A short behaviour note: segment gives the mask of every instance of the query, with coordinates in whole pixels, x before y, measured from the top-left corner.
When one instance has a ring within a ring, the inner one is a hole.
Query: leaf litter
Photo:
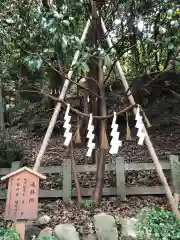
[[[127,197],[127,202],[122,202],[116,197],[111,196],[107,197],[103,197],[100,206],[93,210],[79,208],[75,199],[65,202],[60,199],[55,199],[51,200],[45,199],[40,199],[39,202],[41,207],[40,215],[46,214],[50,216],[52,220],[48,225],[49,227],[53,227],[58,224],[63,223],[71,223],[75,225],[77,229],[81,229],[85,235],[90,233],[93,231],[93,227],[92,223],[94,214],[101,212],[105,212],[115,216],[128,217],[134,216],[141,208],[146,207],[162,206],[169,209],[168,203],[166,197],[156,195],[154,196],[133,196]],[[160,160],[167,160],[170,154],[179,155],[180,143],[180,129],[174,126],[162,129],[156,131],[151,135],[151,139],[155,148],[157,154]],[[62,135],[57,135],[51,138],[42,162],[41,166],[60,166],[66,158],[70,157],[69,149],[63,146],[63,139]],[[122,148],[120,148],[118,155],[125,158],[125,162],[152,162],[147,149],[145,145],[141,146],[137,146],[137,139],[130,141],[124,141]],[[27,132],[16,130],[15,138],[20,142],[22,142],[26,150],[24,161],[29,167],[33,167],[34,162],[42,142],[43,138],[35,136],[30,136]],[[149,186],[160,185],[160,181],[156,171],[147,170],[149,171],[133,171],[126,173],[126,182],[127,186]],[[62,173],[55,174],[48,174],[47,179],[41,183],[41,188],[49,190],[53,189],[58,190],[62,189]],[[78,173],[78,176],[81,186],[87,188],[93,188],[95,185],[95,173],[89,172],[91,173]],[[110,172],[106,172],[104,183],[105,187],[116,187],[116,176],[114,171]],[[87,149],[75,149],[75,155],[76,163],[81,165],[85,163],[84,161]],[[0,225],[4,224],[3,218],[5,203],[3,200],[0,205]],[[107,159],[105,163],[114,162],[114,157],[107,153]],[[170,171],[164,171],[169,183],[170,183]],[[92,159],[86,159],[88,164],[92,164]],[[73,180],[72,184],[72,188],[76,188]],[[1,188],[7,187],[3,182]]]

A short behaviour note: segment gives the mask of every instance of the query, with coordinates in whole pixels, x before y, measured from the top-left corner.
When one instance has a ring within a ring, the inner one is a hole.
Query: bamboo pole
[[[62,105],[59,101],[56,106],[48,127],[42,143],[38,154],[36,159],[34,167],[34,171],[38,171],[42,159],[45,152],[50,139],[52,133],[59,113]],[[75,54],[72,62],[71,67],[68,73],[67,77],[69,78],[65,80],[63,87],[59,96],[59,99],[62,100],[64,99],[69,86],[70,81],[68,79],[71,79],[71,78],[73,74],[72,66],[76,63],[79,57],[80,53],[79,49]],[[89,19],[84,29],[84,31],[81,38],[81,43],[83,43],[86,37],[91,23],[90,19]]]
[[[145,134],[145,143],[148,149],[150,155],[153,161],[156,168],[156,170],[160,178],[161,182],[162,183],[167,197],[171,206],[172,211],[176,214],[177,218],[180,218],[180,213],[174,198],[171,190],[169,186],[166,178],[164,174],[163,170],[156,153],[152,143],[145,127],[145,125],[143,130]],[[124,73],[120,63],[121,62],[117,61],[116,64],[117,69],[119,73],[119,75],[123,84],[125,91],[128,91],[128,99],[130,103],[134,105],[136,104],[131,92]],[[106,38],[109,48],[113,49],[113,45],[110,37],[108,36],[106,27],[104,22],[102,18],[101,19],[101,25]],[[133,111],[136,116],[136,108],[133,108]]]

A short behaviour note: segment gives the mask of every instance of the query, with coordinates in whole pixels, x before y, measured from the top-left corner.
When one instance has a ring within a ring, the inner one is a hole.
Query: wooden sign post
[[[6,220],[10,220],[14,221],[16,231],[20,234],[20,240],[24,240],[25,234],[25,221],[28,220],[32,220],[37,218],[38,205],[39,183],[39,179],[46,179],[46,177],[45,176],[34,171],[29,168],[25,167],[23,167],[1,178],[2,181],[8,179],[9,179],[8,187],[8,191],[5,210],[5,214],[4,219]]]

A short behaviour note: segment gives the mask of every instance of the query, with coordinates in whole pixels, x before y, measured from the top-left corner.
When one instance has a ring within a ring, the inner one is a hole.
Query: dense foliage
[[[16,229],[10,228],[5,228],[1,227],[0,230],[0,240],[20,240],[19,232],[18,234],[15,230]],[[56,240],[56,238],[52,236],[53,237],[43,237],[31,238],[34,240]]]
[[[175,240],[180,239],[180,220],[176,218],[176,217],[172,212],[162,209],[151,209],[148,214],[146,218],[138,225],[138,230],[145,238],[155,240]],[[150,236],[149,237],[149,238],[146,237]]]
[[[18,143],[17,142],[17,141],[13,139],[13,135],[11,132],[7,131],[2,131],[4,132],[0,132],[0,167],[11,167],[11,163],[15,161],[19,161],[23,158],[24,154],[24,150],[22,146]]]
[[[2,0],[0,4],[0,65],[2,92],[5,108],[15,108],[10,110],[13,115],[5,114],[6,122],[11,123],[10,119],[14,118],[13,124],[20,126],[22,117],[19,117],[22,112],[27,112],[29,105],[32,111],[33,104],[42,103],[43,106],[36,108],[37,112],[33,110],[31,115],[45,115],[47,106],[44,99],[39,94],[30,92],[21,92],[25,90],[36,90],[40,91],[44,89],[52,93],[57,95],[62,87],[66,73],[72,61],[75,50],[80,49],[81,53],[80,59],[73,67],[77,76],[73,80],[79,81],[79,75],[83,75],[89,71],[88,59],[96,54],[104,56],[106,68],[105,75],[107,79],[106,83],[114,81],[117,77],[117,73],[111,70],[112,61],[114,61],[115,56],[115,52],[109,51],[105,39],[103,39],[103,44],[94,48],[89,37],[84,44],[81,44],[80,37],[90,14],[90,8],[87,1],[52,1],[52,5],[48,5],[46,1],[30,0],[32,1],[22,0],[18,1]],[[164,71],[169,68],[175,71],[179,71],[180,61],[180,51],[179,46],[180,32],[178,31],[180,24],[180,5],[179,1],[172,0],[154,1],[137,1],[110,1],[103,5],[102,10],[102,15],[108,29],[108,33],[112,38],[118,57],[121,61],[125,72],[128,76],[132,76],[146,73]],[[32,117],[30,121],[36,124],[39,120]],[[20,106],[24,106],[24,111]],[[26,119],[22,121],[26,124]],[[14,113],[18,115],[14,117]]]
[[[18,240],[20,239],[19,234],[20,233],[18,233],[13,229],[9,228],[5,229],[7,228],[2,228],[1,226],[0,231],[0,239],[3,240],[7,239]]]

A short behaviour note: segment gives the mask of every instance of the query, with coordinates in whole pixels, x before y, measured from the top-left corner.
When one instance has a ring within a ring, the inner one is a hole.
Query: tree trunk
[[[139,69],[139,52],[137,46],[137,41],[136,30],[137,32],[135,25],[135,15],[136,9],[134,1],[132,1],[129,11],[130,11],[130,17],[128,22],[129,36],[130,45],[132,56],[132,65],[133,73],[137,73]]]
[[[159,28],[160,18],[161,12],[159,12],[156,17],[154,25],[154,40],[156,44],[158,42]],[[156,71],[160,71],[159,64],[159,53],[158,51],[159,47],[160,46],[156,45],[155,50],[155,59],[156,67]]]
[[[98,82],[98,62],[97,57],[90,57],[88,65],[90,70],[88,74],[89,79],[87,80],[88,82],[88,88],[93,92],[97,94],[98,94],[98,86],[96,82],[97,80]],[[97,45],[97,22],[98,16],[96,12],[96,6],[95,2],[93,2],[92,7],[92,23],[88,38],[90,43],[90,47],[93,48]],[[93,114],[94,115],[98,115],[98,109],[97,98],[93,96],[95,95],[90,94],[89,96],[90,100],[89,107],[89,112]],[[97,159],[96,148],[95,148],[92,153],[92,162],[93,164],[97,163]],[[98,125],[98,123],[96,119],[93,120],[93,124],[95,127],[95,131],[96,133],[99,132]],[[96,81],[91,80],[90,78],[94,79]]]
[[[96,177],[96,186],[93,193],[93,199],[96,205],[99,205],[101,198],[104,185],[104,174],[105,170],[106,154],[106,148],[103,144],[104,140],[105,137],[106,139],[106,120],[101,120],[100,128],[100,132],[99,151],[99,157],[97,166]],[[99,90],[101,99],[97,102],[101,103],[99,105],[98,103],[99,109],[98,113],[103,116],[106,116],[106,108],[104,84],[103,62],[103,61],[100,57],[98,60],[98,76]],[[100,43],[100,45],[101,45],[103,34],[101,26],[101,10],[99,9],[99,15],[97,25],[98,36],[97,37],[97,44]],[[98,7],[100,8],[101,6]]]
[[[2,86],[1,82],[0,81],[0,130],[3,131],[4,129],[4,112],[3,101]]]
[[[104,174],[105,170],[106,154],[106,149],[101,145],[99,148],[99,156],[97,169],[96,174],[96,186],[93,195],[93,199],[97,206],[98,205],[99,205],[101,198],[102,193],[104,185]],[[101,98],[100,105],[100,114],[104,116],[106,116],[106,105],[104,93],[104,78],[103,69],[102,60],[99,60],[99,76],[100,94]],[[104,132],[106,135],[106,120],[101,120],[100,133],[100,139],[99,144],[101,144],[104,140]]]

